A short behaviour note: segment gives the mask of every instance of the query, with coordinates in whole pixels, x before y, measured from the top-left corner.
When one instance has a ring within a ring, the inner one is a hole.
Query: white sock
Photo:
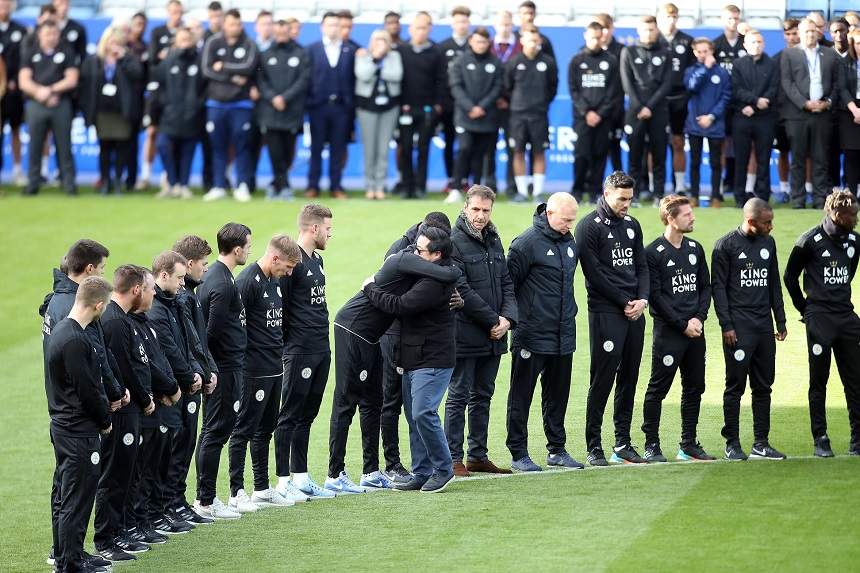
[[[654,173],[649,171],[648,176],[649,186],[649,190],[652,194],[656,191],[654,187]]]
[[[149,180],[151,175],[152,163],[147,161],[145,161],[142,166],[140,178],[145,181]]]
[[[22,173],[22,167],[20,162],[18,163],[14,163],[13,168],[13,173],[18,174]]]
[[[520,175],[514,177],[518,195],[528,196],[528,189],[529,179],[528,175]]]
[[[41,162],[41,174],[47,178],[49,175],[49,162],[48,158],[43,156]]]
[[[747,173],[745,189],[746,193],[751,193],[755,190],[756,177],[756,173]]]
[[[292,482],[294,486],[300,487],[307,484],[309,481],[309,474],[306,472],[302,473],[294,472],[291,474],[292,478]]]
[[[278,476],[277,488],[282,490],[287,488],[288,484],[290,483],[290,479],[289,476]]]
[[[789,193],[790,191],[790,186],[788,181],[784,181],[780,180],[779,183],[779,188],[781,193]]]
[[[674,172],[676,191],[682,191],[686,190],[685,179],[685,171],[677,171]]]
[[[543,191],[544,184],[546,176],[544,173],[536,173],[532,175],[533,189],[533,195],[536,197],[542,195]]]
[[[805,190],[807,193],[811,193],[813,190],[813,186],[812,182],[808,181],[806,182],[805,183]]]

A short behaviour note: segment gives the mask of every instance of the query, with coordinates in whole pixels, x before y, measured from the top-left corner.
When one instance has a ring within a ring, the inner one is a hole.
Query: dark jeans
[[[159,131],[157,143],[159,154],[167,176],[167,181],[171,186],[175,185],[188,186],[192,163],[197,143],[197,138],[176,138]]]
[[[404,400],[406,418],[409,425],[410,445],[412,461],[412,473],[419,478],[428,478],[435,473],[450,476],[453,472],[452,460],[445,435],[438,414],[438,410],[453,373],[453,368],[424,368],[404,372],[403,380],[403,395],[408,398]]]
[[[308,110],[311,135],[311,154],[308,175],[308,189],[318,189],[322,168],[322,154],[325,144],[329,143],[329,168],[330,190],[341,190],[341,179],[349,134],[351,129],[352,111],[341,103],[330,103]]]
[[[707,138],[709,150],[709,164],[711,171],[711,199],[723,200],[721,189],[721,180],[722,170],[721,163],[723,140],[722,138]],[[701,175],[700,170],[702,161],[703,149],[703,142],[705,138],[699,136],[689,135],[688,137],[690,148],[690,194],[697,199],[700,195],[700,189]]]
[[[250,136],[252,117],[252,110],[239,108],[233,109],[225,109],[209,107],[207,111],[207,129],[212,151],[213,185],[217,187],[226,189],[228,185],[227,178],[227,168],[229,161],[229,150],[232,145],[235,152],[236,186],[243,183],[249,186],[253,183],[254,169],[255,165]]]
[[[487,448],[490,405],[495,386],[495,379],[498,372],[501,356],[488,356],[475,358],[459,358],[452,375],[445,407],[445,430],[452,459],[459,462],[463,461],[463,443],[466,413],[468,406],[469,426],[468,440],[469,444],[468,460],[473,461],[483,461],[488,459]]]

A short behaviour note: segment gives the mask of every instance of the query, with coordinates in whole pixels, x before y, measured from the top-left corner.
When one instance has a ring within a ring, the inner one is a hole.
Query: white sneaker
[[[251,500],[244,489],[239,489],[235,497],[230,497],[228,501],[228,508],[239,513],[251,513],[255,512],[260,508],[255,504]]]
[[[237,512],[233,511],[226,506],[217,498],[215,498],[210,506],[205,506],[201,505],[200,501],[196,500],[192,509],[199,515],[206,518],[217,520],[229,520],[241,518],[241,515]]]
[[[279,495],[289,501],[296,503],[303,503],[309,501],[310,497],[297,488],[292,483],[288,483],[284,488],[279,487],[275,489]]]
[[[238,187],[233,190],[233,197],[236,201],[243,202],[249,202],[251,199],[250,191],[245,183],[241,183]]]
[[[446,197],[443,202],[445,204],[454,204],[462,202],[462,194],[460,190],[456,189],[451,189]]]
[[[251,502],[259,507],[289,507],[295,505],[295,502],[287,499],[274,489],[270,487],[262,491],[253,491],[250,500]]]
[[[174,191],[175,195],[184,200],[191,199],[193,198],[193,194],[191,190],[187,186],[177,185]]]
[[[206,202],[214,201],[226,198],[227,194],[224,188],[216,187],[212,187],[207,193],[203,195],[203,201]]]
[[[20,165],[13,168],[13,173],[12,177],[15,185],[21,187],[25,186],[27,183],[27,177],[23,172]]]
[[[156,199],[165,199],[172,198],[174,195],[173,189],[169,186],[163,186],[160,190],[155,196]]]

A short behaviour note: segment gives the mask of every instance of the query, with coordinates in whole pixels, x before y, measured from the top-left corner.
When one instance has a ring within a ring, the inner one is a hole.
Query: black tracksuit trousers
[[[282,375],[258,377],[253,377],[246,374],[243,380],[240,405],[235,426],[229,440],[229,466],[231,495],[235,496],[239,489],[244,489],[244,473],[247,449],[250,441],[250,448],[255,490],[262,491],[269,488],[268,462],[269,454],[269,447],[277,421],[282,389]]]
[[[216,496],[217,477],[223,448],[230,438],[241,403],[239,398],[241,390],[243,374],[241,371],[219,372],[218,383],[214,391],[203,398],[204,418],[197,450],[197,497],[203,506],[209,506]]]
[[[95,500],[95,528],[94,543],[97,551],[112,545],[114,539],[124,527],[124,516],[129,490],[133,480],[134,470],[138,454],[141,428],[140,418],[143,414],[136,411],[124,413],[120,411],[112,413],[112,431],[101,440],[101,465],[102,469]]]
[[[739,421],[741,397],[744,393],[748,376],[752,395],[752,405],[754,438],[756,442],[767,441],[770,427],[771,388],[775,377],[775,339],[772,331],[743,331],[736,329],[737,342],[734,347],[723,346],[726,369],[726,386],[723,399],[724,423],[722,434],[727,443],[739,443]]]

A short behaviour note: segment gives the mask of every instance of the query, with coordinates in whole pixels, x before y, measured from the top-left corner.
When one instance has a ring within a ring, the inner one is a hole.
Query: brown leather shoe
[[[723,202],[719,199],[712,199],[711,202],[711,207],[717,209],[721,208]]]
[[[348,197],[346,193],[342,190],[341,189],[331,190],[331,195],[334,199],[343,200],[347,199]]]
[[[314,188],[309,188],[304,192],[304,197],[309,198],[318,198],[320,194],[319,190]]]
[[[460,461],[453,462],[453,472],[456,477],[469,477],[470,473],[467,469],[465,465]]]
[[[511,474],[512,472],[510,469],[500,468],[494,464],[490,459],[479,461],[468,461],[466,466],[469,471],[479,473]]]

